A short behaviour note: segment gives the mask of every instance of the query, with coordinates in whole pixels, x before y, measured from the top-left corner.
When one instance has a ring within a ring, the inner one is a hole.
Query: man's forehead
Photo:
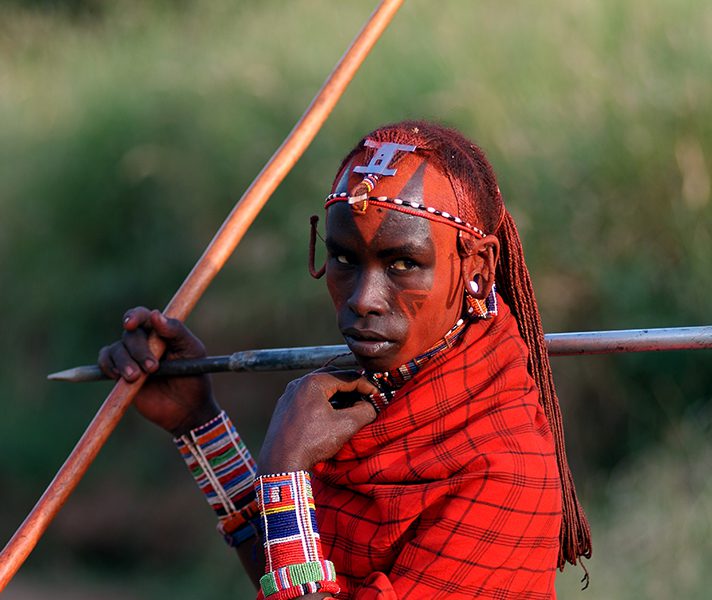
[[[327,233],[338,232],[342,234],[353,235],[356,231],[373,230],[391,235],[397,235],[405,237],[419,237],[430,236],[431,229],[430,222],[419,217],[382,208],[375,207],[364,213],[356,213],[345,203],[333,205],[327,209],[327,217],[326,221]]]
[[[431,247],[433,243],[447,244],[454,242],[456,236],[454,230],[444,225],[432,222],[421,217],[381,208],[374,207],[365,213],[356,213],[345,203],[331,205],[327,210],[326,229],[327,241],[350,246],[361,244],[376,245],[380,247],[412,246],[421,245]]]
[[[371,170],[371,164],[380,161],[386,171],[394,171],[393,175],[380,175],[371,194],[375,196],[384,196],[422,203],[455,213],[457,209],[456,201],[449,179],[427,160],[424,156],[405,151],[396,163],[388,152],[389,163],[379,157],[385,148],[392,149],[384,145],[379,147],[377,153],[369,160],[365,152],[357,155],[345,166],[333,189],[334,193],[350,193],[364,178],[364,171]],[[392,144],[393,148],[400,145]]]

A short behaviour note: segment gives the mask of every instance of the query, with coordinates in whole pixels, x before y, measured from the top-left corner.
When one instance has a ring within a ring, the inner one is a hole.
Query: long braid
[[[576,564],[579,557],[590,558],[592,549],[590,527],[576,494],[573,478],[567,460],[562,419],[539,313],[529,273],[525,263],[523,250],[516,226],[509,212],[505,211],[503,221],[497,233],[501,249],[497,270],[498,290],[516,318],[520,333],[529,350],[528,368],[539,389],[540,401],[553,434],[557,459],[562,485],[563,517],[560,535],[559,568],[563,569],[566,562]]]

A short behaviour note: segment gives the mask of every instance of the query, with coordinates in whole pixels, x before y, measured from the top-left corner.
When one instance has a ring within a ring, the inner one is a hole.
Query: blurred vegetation
[[[287,134],[372,8],[371,3],[316,0],[293,2],[38,0],[0,4],[0,398],[0,534],[7,540],[50,481],[110,387],[100,384],[73,387],[45,382],[45,373],[93,360],[99,347],[117,337],[122,312],[131,305],[165,306],[232,205]],[[362,134],[381,123],[411,117],[432,118],[458,127],[484,147],[495,166],[505,198],[519,223],[547,331],[710,324],[712,238],[710,196],[712,149],[712,5],[698,0],[629,0],[546,4],[409,0],[309,150],[273,198],[188,322],[216,355],[251,347],[339,343],[323,284],[310,280],[305,268],[308,216],[319,210],[340,158]],[[708,411],[712,381],[709,351],[558,359],[554,363],[575,474],[594,519],[595,549],[590,597],[666,597],[665,589],[698,597],[710,586],[712,491],[704,478],[712,465]],[[141,598],[250,597],[239,566],[212,530],[212,516],[188,480],[165,435],[130,414],[124,421],[8,591],[17,598],[47,597],[43,581],[70,596]],[[274,399],[292,375],[217,376],[219,395],[256,452]]]

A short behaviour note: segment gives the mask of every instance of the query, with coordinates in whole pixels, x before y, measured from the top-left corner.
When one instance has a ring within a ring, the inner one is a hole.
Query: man
[[[504,207],[493,171],[481,150],[454,131],[425,122],[406,122],[375,129],[344,159],[326,203],[326,268],[310,270],[315,277],[325,274],[341,332],[364,371],[358,373],[325,368],[291,383],[278,403],[256,465],[213,398],[206,378],[150,381],[135,402],[143,415],[173,433],[183,456],[218,515],[221,530],[256,579],[260,574],[261,595],[271,598],[428,598],[554,598],[555,569],[590,554],[590,532],[576,497],[565,456],[560,416],[537,308],[515,225]],[[141,307],[127,312],[123,341],[101,350],[99,362],[105,372],[131,380],[158,367],[146,346],[146,331],[153,330],[167,341],[169,358],[203,356],[203,346],[183,325]],[[249,552],[254,542],[263,545],[265,564]],[[312,223],[312,259],[316,225]]]

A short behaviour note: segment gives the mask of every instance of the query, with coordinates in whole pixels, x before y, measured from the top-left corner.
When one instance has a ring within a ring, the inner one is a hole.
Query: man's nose
[[[363,270],[358,279],[355,287],[347,302],[348,306],[357,316],[362,317],[372,314],[382,314],[386,311],[388,306],[387,297],[387,285],[382,274],[375,272],[375,270]]]

